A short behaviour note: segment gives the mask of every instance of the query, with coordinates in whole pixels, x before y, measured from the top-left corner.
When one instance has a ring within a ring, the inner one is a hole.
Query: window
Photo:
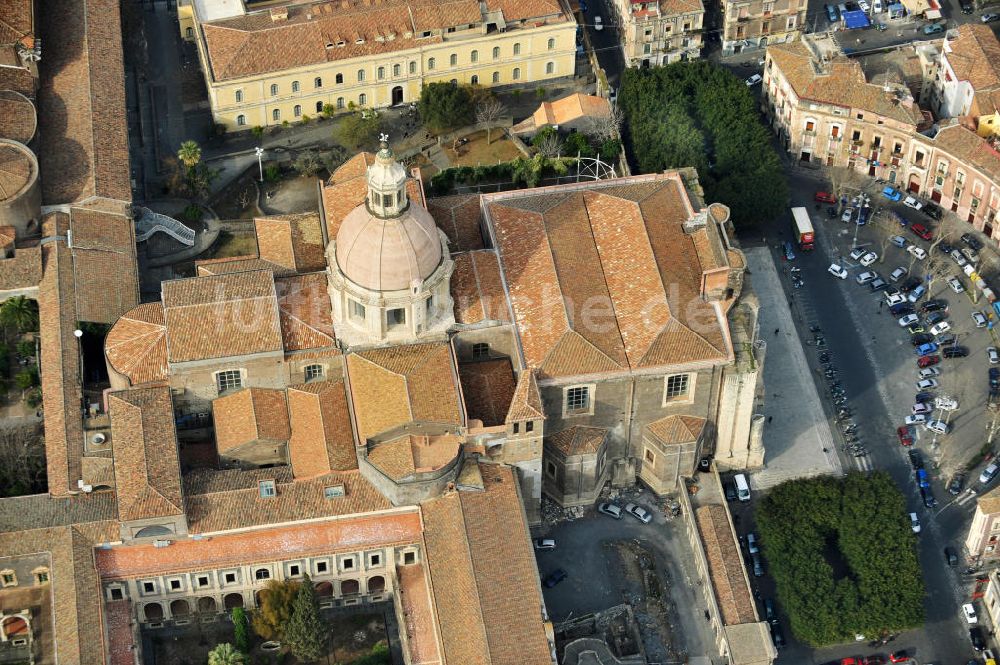
[[[273,83],[270,87],[270,94],[272,97],[278,95],[278,85]]]
[[[501,50],[499,46],[495,46],[492,50],[492,56],[493,60],[497,60],[500,58],[500,54]]]
[[[315,112],[318,113],[322,113],[323,111],[324,105],[323,101],[317,101],[315,105]]]
[[[124,597],[122,589],[119,587],[114,587],[110,589],[110,596],[111,600],[122,600]]]
[[[805,126],[805,130],[808,131],[814,131],[815,127],[815,123],[811,120],[806,122]]]
[[[488,358],[490,353],[490,347],[488,343],[474,343],[472,346],[472,355],[473,359],[481,359]]]
[[[385,77],[385,67],[381,66],[377,68],[377,79],[382,81]]]
[[[238,126],[245,126],[246,124],[246,119],[245,115],[242,115],[242,114],[237,116],[236,121]]]
[[[500,73],[498,72],[493,72],[492,77],[492,82],[495,83],[499,83],[500,81]]]
[[[243,91],[241,90],[236,90],[235,93],[235,101],[240,104],[243,100]]]
[[[255,571],[254,575],[256,580],[265,580],[270,579],[271,575],[269,570],[265,568],[260,568]]]
[[[665,384],[664,403],[672,401],[679,401],[684,399],[688,396],[689,390],[690,374],[676,374],[665,377]]]
[[[555,46],[555,39],[553,38],[549,38],[547,42],[547,50],[554,50]]]
[[[516,56],[520,55],[521,51],[521,47],[520,43],[515,43],[513,46],[513,55]]]
[[[13,586],[17,586],[17,578],[15,572],[10,569],[0,571],[0,581],[3,587]]]
[[[365,79],[365,71],[361,69],[360,68],[357,72],[357,81],[362,83]]]
[[[852,141],[860,141],[861,139],[861,131],[859,130],[854,130],[852,134]]]
[[[49,582],[49,572],[47,568],[37,569],[34,572],[35,583],[39,585],[44,584]]]
[[[338,72],[335,76],[335,84],[343,84],[344,80],[343,79],[343,74]]]
[[[410,61],[408,66],[408,70],[410,75],[416,74],[416,62],[414,61]]]
[[[366,317],[366,310],[364,305],[352,299],[349,303],[350,316],[354,319],[363,322]]]
[[[452,66],[456,66],[458,63],[458,58],[457,54],[451,54],[449,58],[449,64]]]
[[[520,80],[520,68],[514,68],[512,75],[513,80]]]
[[[425,315],[428,320],[432,318],[434,311],[434,297],[430,295],[425,301]]]
[[[181,581],[177,579],[170,579],[169,582],[169,586],[171,590],[175,591],[181,589],[182,585]]]
[[[209,586],[210,582],[209,576],[201,575],[196,578],[196,583],[199,588],[205,587]]]
[[[365,93],[361,93],[358,98],[360,107],[361,106],[365,106],[367,102],[367,96]]]
[[[514,434],[518,434],[520,430],[520,424],[515,422],[513,425],[513,432]]]
[[[545,68],[545,73],[548,74],[553,74],[554,72],[555,67],[555,63],[553,62],[547,62]]]
[[[187,39],[193,39],[194,37],[194,32],[193,27],[187,27],[185,30],[185,35]]]
[[[274,480],[263,480],[259,482],[258,490],[260,498],[273,498],[276,494],[276,485]]]
[[[229,572],[224,574],[224,582],[227,584],[232,584],[236,582],[236,573]]]
[[[324,366],[317,364],[313,364],[305,367],[304,372],[305,380],[308,382],[317,379],[322,379],[324,376]]]
[[[435,68],[436,63],[436,59],[432,57],[428,59],[428,62],[427,66],[428,70],[434,70]]]
[[[566,414],[572,414],[589,413],[591,407],[590,386],[576,386],[565,389],[565,395],[564,410]]]
[[[280,120],[280,109],[273,109],[272,114],[272,118],[275,122]]]
[[[653,451],[647,448],[644,452],[644,461],[652,465],[655,465],[655,461],[656,457]]]
[[[470,54],[470,62],[475,63],[479,62],[478,61],[478,50],[472,50]]]
[[[324,488],[324,498],[328,500],[345,496],[345,490],[343,484],[340,485],[328,486]]]
[[[546,474],[553,479],[557,477],[557,468],[555,463],[547,459],[546,464]]]
[[[401,75],[401,66],[398,64],[394,64],[393,67],[393,77],[397,77]]]
[[[403,558],[403,565],[413,565],[416,561],[416,556],[415,552],[410,551],[404,553]]]
[[[528,433],[532,432],[534,423],[533,421],[527,421],[525,424],[525,432]]]
[[[148,594],[155,592],[155,583],[151,581],[145,581],[142,583],[142,587],[143,592]]]
[[[355,563],[353,558],[345,558],[342,563],[343,570],[353,570],[355,567]]]
[[[770,13],[773,11],[774,3],[772,2],[764,2],[763,5],[763,11],[765,14]]]
[[[295,105],[293,109],[293,116],[297,118],[302,116],[302,109],[301,105]]]
[[[479,79],[478,75],[473,75],[470,81],[471,85],[478,85],[479,83]]]
[[[345,101],[343,97],[338,97],[336,101],[336,108],[340,110],[344,109],[345,107]]]
[[[403,308],[395,308],[387,311],[387,324],[390,329],[398,328],[406,325],[406,310]]]
[[[301,575],[300,566],[297,564],[293,564],[289,566],[289,575],[294,577]]]
[[[314,88],[318,88],[317,89],[322,87],[322,78],[317,76],[314,80]],[[337,78],[341,80],[338,82],[342,82],[342,75],[338,74]]]
[[[328,570],[328,565],[326,561],[318,561],[316,564],[316,569],[317,573],[326,573]]]
[[[240,370],[225,370],[217,373],[216,378],[219,393],[221,394],[232,390],[236,390],[242,388],[242,374]]]
[[[293,93],[296,93],[300,91],[300,85],[299,81],[293,81],[291,87]]]
[[[378,553],[374,553],[369,555],[369,567],[376,567],[381,566],[381,555]]]

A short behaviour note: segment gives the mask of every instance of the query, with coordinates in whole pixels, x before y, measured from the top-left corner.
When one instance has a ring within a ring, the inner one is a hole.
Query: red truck
[[[800,250],[806,251],[813,250],[815,245],[815,232],[807,211],[805,207],[795,207],[791,209],[793,220],[793,231]]]

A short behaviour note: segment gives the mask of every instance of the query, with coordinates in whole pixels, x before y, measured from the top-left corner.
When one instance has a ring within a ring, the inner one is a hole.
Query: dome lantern
[[[386,218],[398,216],[406,209],[408,204],[405,185],[406,181],[406,171],[397,160],[388,145],[388,135],[382,133],[380,137],[380,149],[377,153],[373,164],[368,167],[367,172],[368,194],[366,203],[370,212],[377,217]]]

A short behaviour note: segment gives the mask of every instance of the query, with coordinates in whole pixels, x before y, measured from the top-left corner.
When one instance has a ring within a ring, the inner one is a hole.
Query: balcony
[[[803,129],[802,134],[804,136],[811,137],[815,137],[816,135],[816,131],[811,129]]]
[[[843,137],[839,135],[831,135],[828,140],[832,143],[838,143],[842,141]]]
[[[860,139],[856,139],[858,140],[852,140],[851,143],[852,147],[856,148],[860,148],[864,143],[864,141]]]

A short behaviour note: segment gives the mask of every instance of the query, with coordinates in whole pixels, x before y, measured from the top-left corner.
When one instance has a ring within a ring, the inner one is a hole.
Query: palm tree
[[[192,169],[200,163],[201,159],[201,151],[200,147],[195,141],[187,140],[182,143],[177,154],[179,160],[188,168]]]
[[[14,328],[19,332],[38,331],[38,315],[36,303],[25,296],[15,296],[5,301],[0,307],[0,324]]]
[[[223,643],[218,645],[209,653],[208,660],[208,665],[244,665],[245,661],[245,656],[240,652],[230,643]]]

